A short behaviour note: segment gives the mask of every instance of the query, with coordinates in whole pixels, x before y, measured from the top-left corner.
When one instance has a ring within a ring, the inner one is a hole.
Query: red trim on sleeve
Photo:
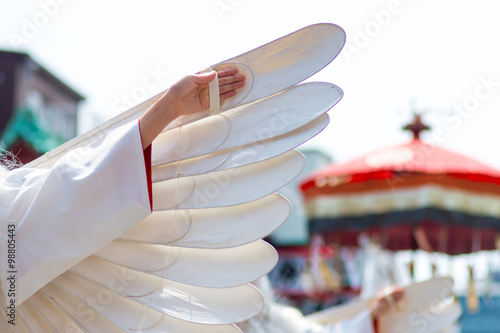
[[[151,211],[153,211],[153,207],[152,186],[152,169],[151,164],[152,148],[150,144],[144,151],[144,157],[146,172],[147,181],[149,198]]]
[[[149,199],[151,212],[153,211],[153,206],[152,185],[152,168],[151,164],[152,156],[152,145],[150,144],[143,152],[147,182]],[[138,121],[139,128],[139,132],[141,131],[140,122],[140,118]],[[142,134],[141,136],[141,147],[142,145]]]

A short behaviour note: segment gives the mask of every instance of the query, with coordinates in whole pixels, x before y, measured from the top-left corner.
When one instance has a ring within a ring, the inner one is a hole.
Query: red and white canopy
[[[420,131],[427,128],[417,115],[415,121],[405,128],[414,131],[414,138],[411,142],[376,151],[343,164],[333,164],[310,175],[301,182],[301,189],[305,195],[312,233],[324,233],[330,240],[343,245],[357,245],[358,235],[363,232],[380,235],[383,247],[395,250],[415,248],[417,244],[429,250],[453,254],[466,253],[481,249],[495,249],[496,230],[500,230],[500,171],[460,154],[422,142],[419,138]]]

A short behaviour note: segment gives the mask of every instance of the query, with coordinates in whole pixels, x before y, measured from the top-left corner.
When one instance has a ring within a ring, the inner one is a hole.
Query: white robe
[[[274,304],[267,304],[267,308],[264,313],[251,319],[241,327],[247,333],[265,333],[269,332],[298,333],[374,333],[373,321],[369,309],[364,310],[351,318],[346,318],[336,324],[328,325],[323,325],[309,320],[302,315],[297,309],[273,303]]]
[[[11,299],[15,299],[16,305],[20,304],[50,281],[86,257],[99,250],[128,229],[151,213],[145,162],[138,122],[134,121],[115,130],[85,147],[72,150],[62,158],[50,169],[35,169],[21,168],[10,172],[0,180],[0,273],[3,291],[9,305]],[[15,288],[11,288],[6,279],[13,276],[15,280]],[[12,266],[9,266],[9,239],[11,251]],[[14,228],[14,236],[8,231]]]

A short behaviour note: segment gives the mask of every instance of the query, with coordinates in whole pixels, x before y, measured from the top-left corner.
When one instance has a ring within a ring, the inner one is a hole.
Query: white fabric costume
[[[256,286],[260,289],[263,294],[265,301],[265,306],[262,312],[240,325],[244,332],[249,333],[262,333],[275,332],[300,333],[373,333],[374,331],[370,310],[368,308],[360,309],[356,312],[344,317],[342,321],[333,324],[316,322],[305,317],[297,309],[279,304],[275,301],[272,288],[266,276],[255,282]]]
[[[137,122],[131,122],[88,146],[71,151],[58,161],[52,169],[34,169],[22,168],[12,171],[4,178],[0,179],[2,211],[1,221],[0,266],[3,277],[2,288],[4,295],[8,295],[9,283],[4,283],[6,274],[16,276],[15,298],[19,305],[36,291],[83,259],[96,252],[151,213],[147,179],[139,127]],[[9,239],[15,241],[13,261],[10,268],[8,260]],[[14,237],[8,237],[10,229],[14,230]]]

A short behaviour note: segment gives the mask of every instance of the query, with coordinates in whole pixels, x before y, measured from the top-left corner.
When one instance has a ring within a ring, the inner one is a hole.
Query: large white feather
[[[118,240],[145,243],[198,248],[219,248],[239,246],[265,237],[280,226],[290,214],[291,208],[288,200],[277,194],[273,193],[261,199],[240,205],[225,207],[202,209],[155,211],[148,217],[120,236]]]
[[[173,162],[166,161],[160,158],[157,160],[158,166],[154,167],[152,172],[153,182],[157,182],[174,178],[178,175],[178,172],[182,170],[182,176],[188,176],[200,174],[237,167],[258,162],[281,154],[296,147],[316,135],[326,127],[329,121],[328,114],[323,114],[318,118],[303,126],[295,130],[276,137],[232,148],[221,150],[196,157]]]
[[[231,325],[202,325],[178,319],[164,314],[153,308],[144,305],[127,298],[114,293],[109,289],[87,281],[69,276],[69,274],[63,274],[52,282],[52,286],[43,290],[43,293],[54,299],[55,303],[61,306],[64,304],[82,304],[77,306],[80,310],[81,314],[76,322],[85,321],[93,321],[95,317],[104,318],[127,332],[136,331],[140,328],[145,332],[239,332]]]
[[[261,198],[279,189],[291,181],[302,171],[304,164],[304,158],[302,154],[293,150],[279,156],[261,162],[232,169],[212,172],[207,174],[189,177],[183,177],[153,184],[153,210],[163,210],[175,208],[182,209],[195,209],[236,205]]]
[[[343,94],[342,90],[333,84],[317,82],[295,86],[263,100],[232,109],[222,114],[211,116],[181,127],[168,130],[157,137],[153,144],[153,154],[152,161],[153,165],[171,162],[202,155],[216,151],[235,147],[261,141],[288,133],[305,125],[322,115],[337,103],[341,98]]]
[[[97,252],[94,256],[122,266],[162,277],[167,277],[171,280],[187,284],[205,287],[221,288],[237,286],[251,282],[268,273],[277,263],[278,256],[273,247],[264,241],[260,240],[237,247],[221,249],[201,249],[159,245],[142,244],[116,241],[111,243],[103,249]]]
[[[421,309],[425,309],[429,307],[452,297],[453,293],[453,278],[438,277],[425,281],[413,284],[405,288],[405,300],[404,311],[409,313],[413,312],[417,312]],[[318,312],[307,316],[308,319],[323,324],[334,324],[343,319],[351,317],[363,310],[369,308],[375,299],[367,299],[365,300],[357,300],[347,304]]]
[[[129,269],[95,258],[89,258],[64,274],[65,279],[55,280],[55,285],[65,285],[64,289],[70,290],[73,283],[84,289],[89,285],[95,283],[117,294],[128,298],[143,305],[151,307],[176,318],[197,323],[212,324],[225,324],[243,321],[257,314],[264,306],[262,296],[256,287],[249,284],[226,288],[211,288],[201,287],[184,284],[141,272]]]

